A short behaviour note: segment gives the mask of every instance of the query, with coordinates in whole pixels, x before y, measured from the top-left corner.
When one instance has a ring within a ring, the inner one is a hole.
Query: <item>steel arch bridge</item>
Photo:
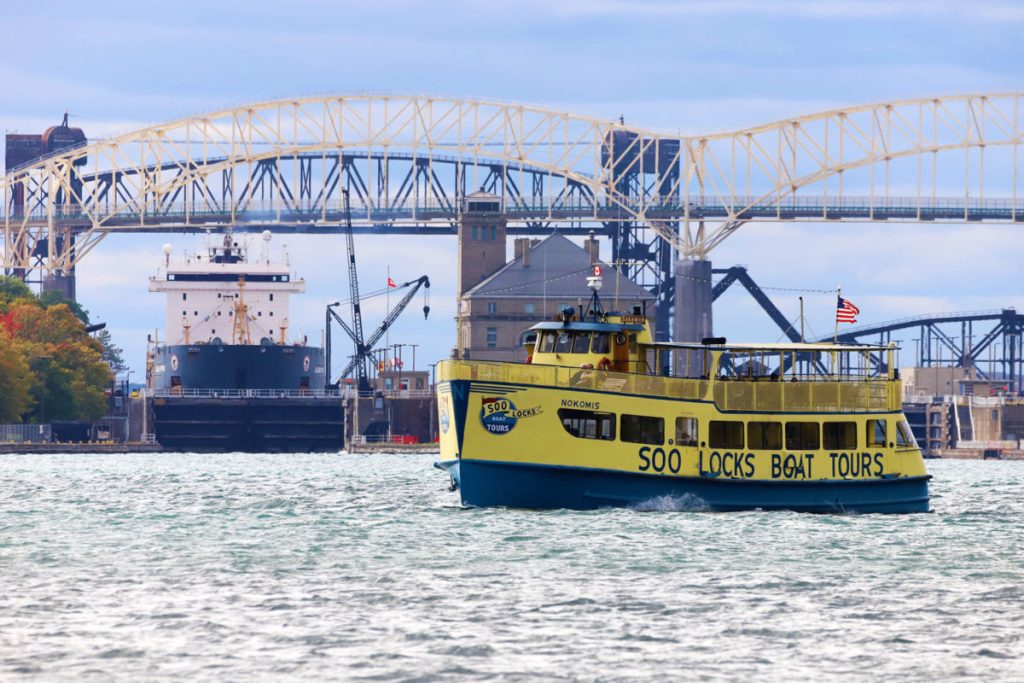
[[[3,271],[24,277],[67,275],[106,235],[117,232],[193,232],[224,229],[332,233],[342,224],[343,189],[352,196],[356,230],[386,233],[454,234],[464,195],[482,186],[500,196],[512,233],[538,234],[558,230],[580,233],[595,229],[611,238],[613,257],[627,275],[652,289],[660,305],[671,304],[674,256],[701,260],[745,223],[764,221],[872,221],[1019,222],[1024,220],[1024,190],[1018,171],[1024,119],[1023,93],[928,98],[850,107],[715,135],[680,136],[545,108],[482,100],[370,94],[334,95],[268,101],[192,116],[88,143],[7,171],[3,179]]]

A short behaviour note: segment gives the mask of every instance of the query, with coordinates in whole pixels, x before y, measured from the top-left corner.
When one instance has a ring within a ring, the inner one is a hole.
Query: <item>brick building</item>
[[[557,232],[542,240],[521,238],[514,241],[514,260],[504,264],[504,223],[491,217],[478,218],[467,214],[460,223],[459,250],[460,284],[468,285],[460,293],[458,322],[464,357],[480,360],[524,361],[526,356],[523,345],[528,329],[539,321],[552,319],[566,306],[574,306],[579,313],[592,296],[585,279],[595,264],[602,265],[605,283],[600,297],[606,310],[633,311],[635,306],[654,318],[653,298],[650,293],[599,260],[599,241],[592,236],[581,247]],[[503,259],[497,268],[482,274],[479,264],[484,261],[493,268],[494,249],[500,250]]]

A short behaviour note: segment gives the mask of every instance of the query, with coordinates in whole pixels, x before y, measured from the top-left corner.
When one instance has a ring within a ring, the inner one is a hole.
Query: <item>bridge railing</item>
[[[925,220],[1024,220],[1024,199],[999,198],[837,197],[790,196],[774,199],[751,196],[733,198],[729,203],[693,197],[688,201],[675,195],[618,197],[613,201],[606,197],[593,198],[573,193],[567,196],[543,196],[527,198],[502,198],[500,212],[514,218],[590,218],[635,220],[634,211],[656,218],[679,220],[684,217],[733,219],[862,218]],[[52,215],[58,221],[155,223],[174,222],[194,223],[236,221],[340,222],[344,217],[343,205],[334,199],[318,202],[311,200],[253,200],[223,207],[196,201],[163,203],[149,198],[145,205],[131,198],[126,201],[79,204],[63,204],[20,211],[8,206],[0,207],[0,220],[43,223]],[[352,219],[384,222],[405,219],[426,221],[456,219],[462,212],[460,201],[411,196],[398,200],[353,197],[351,202]]]

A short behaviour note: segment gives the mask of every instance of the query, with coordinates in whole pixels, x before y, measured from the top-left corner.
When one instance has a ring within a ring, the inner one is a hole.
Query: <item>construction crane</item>
[[[346,322],[333,309],[344,302],[336,302],[327,306],[325,315],[326,387],[331,388],[342,379],[355,375],[357,388],[361,392],[370,390],[367,363],[376,344],[398,318],[421,287],[425,289],[424,320],[429,317],[429,278],[425,275],[415,280],[392,286],[368,295],[366,299],[373,298],[391,290],[408,290],[368,339],[364,339],[361,306],[363,299],[360,295],[348,190],[342,190],[346,223],[346,242],[348,261],[349,299],[346,303],[350,304],[351,323]],[[354,344],[354,353],[349,362],[336,381],[331,381],[331,322],[332,318],[345,331]]]

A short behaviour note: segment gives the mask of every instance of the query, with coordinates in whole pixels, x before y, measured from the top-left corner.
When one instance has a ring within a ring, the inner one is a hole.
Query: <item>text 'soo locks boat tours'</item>
[[[531,361],[523,364],[450,359],[437,365],[441,461],[436,465],[448,471],[464,505],[583,509],[641,504],[664,497],[678,498],[690,506],[713,510],[778,509],[818,512],[926,512],[929,508],[928,479],[922,455],[903,415],[895,346],[812,344],[731,345],[714,338],[702,343],[654,343],[646,317],[603,312],[597,294],[600,278],[589,280],[594,293],[588,312],[579,318],[568,307],[558,321],[537,323]]]

